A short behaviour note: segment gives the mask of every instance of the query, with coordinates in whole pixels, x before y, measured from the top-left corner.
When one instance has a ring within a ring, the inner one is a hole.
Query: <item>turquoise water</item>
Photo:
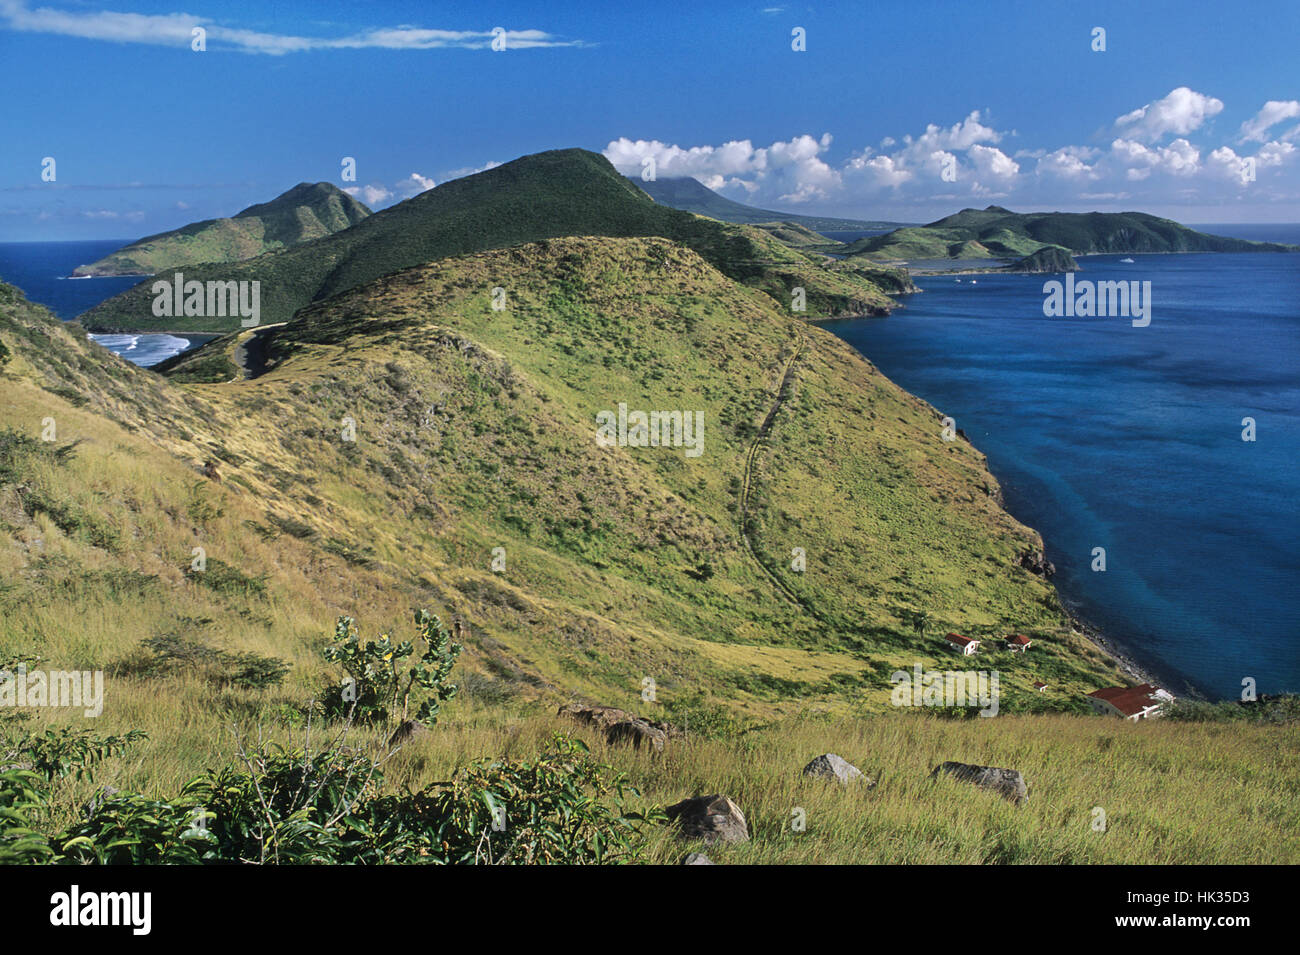
[[[990,275],[919,278],[922,293],[904,298],[905,308],[886,318],[837,321],[826,325],[902,386],[949,414],[989,459],[1013,514],[1043,534],[1063,600],[1171,685],[1190,684],[1214,696],[1239,697],[1243,678],[1253,677],[1261,692],[1300,691],[1300,467],[1300,254],[1178,254],[1082,257],[1078,279],[1151,281],[1152,317],[1149,327],[1133,328],[1129,318],[1045,318],[1043,284],[1053,276]],[[1300,229],[1272,227],[1242,237],[1300,242]],[[1243,417],[1256,419],[1257,441],[1242,441]],[[1092,571],[1094,547],[1105,547],[1106,571]]]

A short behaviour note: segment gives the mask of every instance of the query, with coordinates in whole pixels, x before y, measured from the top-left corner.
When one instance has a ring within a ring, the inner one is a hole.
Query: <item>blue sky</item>
[[[693,175],[737,200],[798,212],[925,221],[967,206],[1148,211],[1191,222],[1300,221],[1300,11],[1299,3],[939,3],[935,2],[614,4],[598,3],[214,3],[209,0],[141,0],[102,5],[70,0],[0,0],[0,241],[138,237],[203,218],[232,214],[302,181],[332,180],[378,209],[449,178],[546,148],[580,146],[604,153],[629,174],[653,156],[658,176]],[[357,181],[340,181],[342,157],[357,158]],[[491,50],[493,27],[505,29],[505,51]],[[205,51],[191,49],[194,27],[205,29]],[[55,159],[55,181],[41,179],[44,158]],[[806,50],[792,50],[793,29],[805,30]],[[1095,26],[1105,28],[1105,51],[1093,51]]]

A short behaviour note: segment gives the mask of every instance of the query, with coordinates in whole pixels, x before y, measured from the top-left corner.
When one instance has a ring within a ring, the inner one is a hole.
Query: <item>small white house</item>
[[[1007,638],[1006,643],[1007,649],[1013,652],[1017,652],[1024,653],[1031,645],[1033,640],[1023,635],[1017,634]]]
[[[980,641],[976,640],[954,633],[948,633],[945,639],[951,647],[964,655],[975,655],[978,651]]]
[[[1089,703],[1095,712],[1105,715],[1119,716],[1133,722],[1143,719],[1159,716],[1165,704],[1176,699],[1168,691],[1150,684],[1143,684],[1133,687],[1106,687],[1088,694]]]

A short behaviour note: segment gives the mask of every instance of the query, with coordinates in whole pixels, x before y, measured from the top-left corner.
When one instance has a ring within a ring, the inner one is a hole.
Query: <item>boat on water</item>
[[[1120,260],[1121,263],[1129,264],[1133,264],[1135,260],[1131,258],[1125,258]]]

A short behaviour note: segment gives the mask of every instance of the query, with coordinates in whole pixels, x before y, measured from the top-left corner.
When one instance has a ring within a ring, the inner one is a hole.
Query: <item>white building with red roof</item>
[[[948,633],[945,639],[951,647],[964,655],[973,655],[977,653],[980,641],[976,640],[954,633]]]
[[[1163,689],[1150,684],[1145,683],[1132,687],[1109,687],[1100,689],[1088,694],[1088,700],[1094,711],[1100,714],[1118,716],[1133,722],[1158,715],[1165,704],[1174,700],[1174,696]]]

